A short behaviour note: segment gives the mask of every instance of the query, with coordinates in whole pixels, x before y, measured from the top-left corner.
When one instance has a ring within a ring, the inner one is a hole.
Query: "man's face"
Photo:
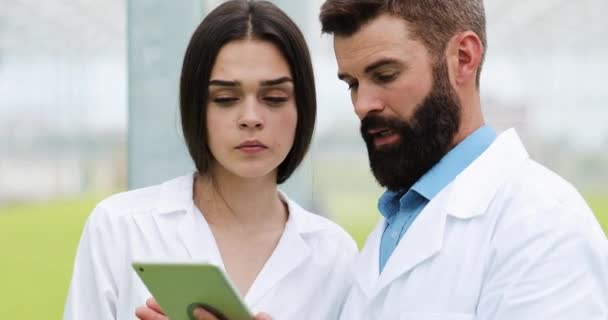
[[[379,184],[391,190],[399,190],[408,189],[449,151],[460,122],[460,103],[450,83],[445,58],[434,60],[420,40],[413,39],[406,23],[403,19],[388,15],[381,15],[365,25],[356,33],[349,37],[336,36],[333,41],[339,68],[339,77],[349,85],[355,112],[361,120],[361,133],[367,145],[371,169]]]

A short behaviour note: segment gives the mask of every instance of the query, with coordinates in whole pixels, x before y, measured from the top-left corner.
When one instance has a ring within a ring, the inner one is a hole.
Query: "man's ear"
[[[477,74],[480,70],[483,54],[485,49],[481,40],[477,34],[471,31],[466,31],[458,34],[453,37],[448,44],[447,55],[448,66],[452,83],[456,87],[465,87],[472,83],[476,85]]]

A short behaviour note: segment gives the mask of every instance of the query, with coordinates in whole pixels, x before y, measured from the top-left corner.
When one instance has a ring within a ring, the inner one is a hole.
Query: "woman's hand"
[[[159,305],[154,298],[150,298],[146,301],[146,305],[136,308],[135,315],[141,320],[170,320],[164,314],[162,310]],[[193,314],[194,319],[199,320],[221,320],[215,316],[215,315],[201,307],[199,307],[194,309]],[[253,320],[274,320],[268,314],[264,313],[259,313],[254,316]]]
[[[135,315],[141,320],[168,320],[164,313],[154,298],[148,298],[144,306],[137,307],[135,311]]]

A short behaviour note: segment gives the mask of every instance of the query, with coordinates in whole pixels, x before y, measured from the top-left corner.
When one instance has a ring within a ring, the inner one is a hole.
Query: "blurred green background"
[[[69,199],[29,204],[17,204],[0,209],[0,298],[2,305],[0,309],[0,319],[39,319],[43,313],[45,319],[61,319],[62,313],[72,269],[73,260],[84,222],[96,203],[107,195],[100,194],[73,199]],[[347,229],[361,246],[378,219],[375,207],[379,189],[374,189],[373,184],[365,184],[370,191],[351,192],[347,189],[336,188],[325,191],[329,211],[335,213],[334,219]],[[608,192],[602,194],[598,193],[588,193],[586,197],[604,229],[608,233]]]

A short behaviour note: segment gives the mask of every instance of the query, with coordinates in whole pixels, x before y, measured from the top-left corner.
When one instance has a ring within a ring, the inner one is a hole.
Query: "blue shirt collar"
[[[458,175],[489,147],[496,137],[495,131],[487,125],[483,125],[463,140],[451,150],[413,185],[410,190],[429,201],[434,197]],[[393,191],[387,190],[380,198],[378,202],[379,211],[387,218],[400,210],[400,199],[406,200],[405,194],[403,191]]]

